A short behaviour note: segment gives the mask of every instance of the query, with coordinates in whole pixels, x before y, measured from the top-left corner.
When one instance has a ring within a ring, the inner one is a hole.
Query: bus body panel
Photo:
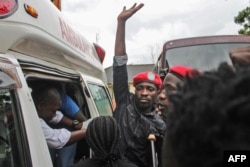
[[[231,63],[229,55],[229,51],[234,48],[238,47],[242,47],[250,45],[250,40],[249,36],[241,35],[218,35],[216,36],[205,36],[186,38],[171,40],[164,43],[162,51],[155,65],[155,71],[159,73],[166,73],[167,69],[171,66],[178,65],[185,65],[203,71],[210,70],[215,68],[222,62],[226,62]]]

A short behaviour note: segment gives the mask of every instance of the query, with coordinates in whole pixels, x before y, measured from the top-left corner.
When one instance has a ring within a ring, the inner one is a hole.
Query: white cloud
[[[129,54],[129,63],[144,63],[147,56],[150,62],[150,56],[147,50],[148,46],[157,43],[164,42],[167,40],[186,37],[210,35],[231,34],[236,34],[240,26],[235,24],[233,19],[239,12],[249,6],[249,0],[167,0],[142,0],[138,1],[126,0],[73,0],[62,0],[62,12],[89,41],[96,42],[96,35],[99,34],[99,43],[106,51],[106,57],[104,63],[104,67],[112,65],[116,27],[116,19],[124,5],[128,8],[132,6],[135,2],[144,4],[146,5],[128,21],[127,26],[126,38],[127,40],[127,51]]]

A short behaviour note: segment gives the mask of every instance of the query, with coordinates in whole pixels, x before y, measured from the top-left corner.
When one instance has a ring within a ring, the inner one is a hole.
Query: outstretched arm
[[[80,130],[72,131],[71,134],[69,141],[65,144],[68,145],[69,145],[80,140],[81,139],[83,139],[86,135],[86,129],[82,129]]]
[[[249,64],[250,66],[250,46],[246,46],[248,47],[244,47],[236,48],[230,51],[229,54],[230,57],[234,66],[240,63],[240,64],[244,63],[242,64]]]
[[[127,10],[125,6],[122,11],[119,15],[117,19],[118,22],[117,27],[116,37],[115,44],[115,56],[122,56],[126,54],[125,36],[125,25],[128,18],[129,18],[140,9],[145,5],[142,3],[138,5],[136,3],[130,8],[128,9]]]

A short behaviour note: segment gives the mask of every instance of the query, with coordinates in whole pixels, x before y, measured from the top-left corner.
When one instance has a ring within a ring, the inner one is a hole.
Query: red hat
[[[133,86],[135,86],[139,83],[144,82],[150,82],[155,84],[158,88],[159,89],[160,89],[162,85],[162,81],[161,80],[160,75],[154,72],[141,72],[137,74],[133,77]]]
[[[189,67],[180,65],[178,65],[170,67],[169,72],[170,73],[174,74],[176,76],[182,80],[183,78],[187,76],[192,77],[192,73],[195,71],[199,72],[197,70]]]

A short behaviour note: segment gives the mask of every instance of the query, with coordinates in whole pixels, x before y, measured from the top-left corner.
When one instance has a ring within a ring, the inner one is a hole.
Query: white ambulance
[[[89,42],[63,17],[61,13],[53,4],[50,0],[1,0],[0,3],[0,167],[51,167],[52,164],[46,142],[41,128],[39,119],[31,95],[32,90],[44,84],[56,84],[76,101],[87,118],[91,118],[103,115],[112,115],[113,109],[109,92],[106,83],[106,75],[102,64],[105,54],[104,50],[97,45]],[[89,157],[89,150],[84,139],[78,143],[77,158],[85,157]]]

